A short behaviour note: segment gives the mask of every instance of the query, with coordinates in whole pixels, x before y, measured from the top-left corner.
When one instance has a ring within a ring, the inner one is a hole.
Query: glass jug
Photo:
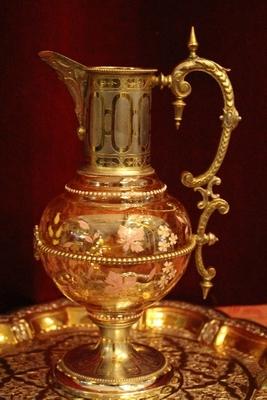
[[[158,75],[155,69],[120,67],[86,67],[55,52],[44,51],[39,54],[42,59],[54,68],[74,99],[76,115],[79,123],[78,138],[84,142],[85,162],[74,177],[65,187],[65,192],[50,202],[43,214],[39,225],[35,229],[36,254],[41,259],[47,271],[63,294],[70,299],[86,307],[91,319],[98,325],[101,335],[96,348],[81,346],[67,353],[54,369],[53,375],[58,385],[70,394],[92,399],[108,396],[103,398],[125,398],[143,399],[146,393],[152,394],[172,378],[172,368],[161,353],[151,347],[131,342],[128,330],[140,317],[144,310],[167,294],[185,272],[191,252],[195,249],[196,266],[202,278],[201,287],[206,298],[216,271],[203,265],[202,246],[215,243],[217,239],[212,233],[206,233],[206,227],[211,214],[216,210],[223,214],[228,212],[228,203],[213,192],[213,185],[220,185],[220,179],[216,176],[226,153],[231,133],[240,119],[234,105],[233,90],[225,69],[212,61],[199,57],[196,52],[198,46],[193,28],[188,45],[190,53],[187,59],[175,67],[170,76]],[[192,233],[190,221],[183,205],[167,193],[166,185],[160,181],[150,163],[150,116],[152,87],[169,87],[175,96],[174,106],[176,127],[180,125],[185,104],[184,99],[191,93],[191,86],[184,78],[193,71],[202,71],[209,74],[219,83],[224,99],[221,138],[216,156],[208,170],[197,177],[188,172],[182,174],[182,183],[202,193],[203,199],[197,206],[202,210],[196,235]]]

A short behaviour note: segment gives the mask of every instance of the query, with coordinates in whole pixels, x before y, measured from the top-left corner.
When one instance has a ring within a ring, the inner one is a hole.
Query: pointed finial
[[[213,284],[208,280],[204,280],[200,283],[202,290],[202,295],[204,300],[206,300],[211,288],[213,287]]]
[[[198,43],[196,37],[194,26],[192,26],[191,29],[190,35],[188,43],[188,48],[190,52],[190,57],[193,58],[197,57],[196,52],[196,51],[198,48]]]

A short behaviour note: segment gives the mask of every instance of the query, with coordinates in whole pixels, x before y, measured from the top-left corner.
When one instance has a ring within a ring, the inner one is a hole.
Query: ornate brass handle
[[[225,68],[212,61],[199,57],[196,53],[198,46],[195,34],[194,27],[192,28],[188,45],[190,53],[188,59],[177,65],[171,75],[166,77],[161,74],[155,81],[162,87],[169,86],[176,97],[174,104],[176,127],[179,128],[185,104],[184,100],[191,92],[191,85],[184,79],[188,74],[194,71],[202,71],[212,76],[217,82],[221,89],[224,101],[223,115],[219,118],[222,120],[222,132],[217,152],[213,161],[209,168],[203,173],[195,177],[189,172],[182,173],[182,182],[185,186],[193,188],[202,194],[203,200],[198,203],[198,208],[203,210],[199,220],[197,231],[197,243],[195,255],[196,265],[199,273],[203,279],[201,283],[204,298],[206,298],[212,285],[211,280],[216,276],[216,271],[214,267],[205,268],[202,258],[202,248],[204,244],[213,245],[218,239],[212,233],[206,234],[205,232],[208,221],[213,212],[217,209],[222,214],[226,214],[229,210],[229,204],[217,194],[213,194],[213,185],[218,185],[222,182],[216,175],[224,159],[229,143],[231,133],[241,119],[234,105],[234,95],[231,83],[229,79]]]

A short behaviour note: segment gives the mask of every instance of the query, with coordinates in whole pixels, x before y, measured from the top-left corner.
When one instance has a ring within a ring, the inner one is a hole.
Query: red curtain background
[[[237,107],[244,119],[233,135],[226,161],[219,173],[223,184],[217,189],[232,207],[226,218],[215,214],[208,228],[220,237],[220,243],[205,250],[205,258],[209,264],[217,266],[218,272],[215,286],[207,304],[217,305],[267,302],[266,243],[266,76],[267,6],[265,1],[167,0],[2,0],[0,10],[0,34],[1,102],[0,135],[1,221],[0,312],[31,303],[50,300],[60,296],[40,264],[33,260],[32,231],[48,201],[63,190],[64,185],[72,176],[80,160],[80,146],[75,134],[76,122],[72,100],[63,85],[49,68],[38,59],[37,51],[47,49],[54,50],[87,65],[131,65],[157,68],[167,75],[187,54],[186,46],[191,24],[195,25],[200,46],[199,54],[232,69],[230,76],[234,87]],[[168,184],[169,190],[185,204],[196,228],[198,213],[195,207],[200,195],[183,187],[179,179],[180,171],[187,170],[197,173],[202,172],[212,160],[219,138],[222,103],[220,92],[215,82],[203,74],[197,74],[191,76],[193,92],[187,102],[182,125],[179,132],[175,130],[171,105],[172,94],[167,90],[154,89],[152,123],[152,148],[153,164],[162,180]],[[193,258],[185,276],[169,296],[193,302],[202,302]]]

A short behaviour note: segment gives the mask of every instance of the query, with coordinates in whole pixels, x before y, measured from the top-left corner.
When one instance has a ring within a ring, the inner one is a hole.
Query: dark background
[[[266,78],[267,1],[167,0],[162,1],[150,0],[23,0],[2,0],[0,4],[0,37],[1,105],[0,112],[1,214],[0,241],[1,245],[0,290],[0,312],[27,304],[54,299],[59,295],[40,264],[34,261],[32,253],[32,231],[48,201],[63,190],[64,185],[72,176],[81,159],[80,145],[75,133],[77,124],[72,101],[64,86],[50,69],[37,58],[37,51],[47,49],[54,50],[86,65],[115,65],[155,67],[165,74],[170,73],[175,65],[187,56],[186,46],[191,24],[195,25],[200,46],[199,54],[232,69],[230,75],[235,91],[237,108],[244,119],[233,135],[225,162],[219,173],[223,184],[217,189],[230,204],[231,210],[227,217],[215,214],[208,227],[221,238],[219,244],[205,250],[205,260],[218,268],[216,284],[207,303],[213,305],[234,304],[251,304],[267,302],[266,241]],[[179,132],[175,130],[171,102],[173,98],[168,90],[153,89],[152,148],[153,164],[162,180],[168,184],[169,191],[185,203],[196,229],[198,213],[195,207],[200,195],[182,186],[179,179],[181,171],[186,170],[199,173],[206,169],[214,155],[220,134],[219,116],[222,112],[222,101],[217,84],[204,74],[191,74],[193,92],[187,102],[182,125]],[[201,295],[193,258],[185,276],[170,297],[201,303]]]

